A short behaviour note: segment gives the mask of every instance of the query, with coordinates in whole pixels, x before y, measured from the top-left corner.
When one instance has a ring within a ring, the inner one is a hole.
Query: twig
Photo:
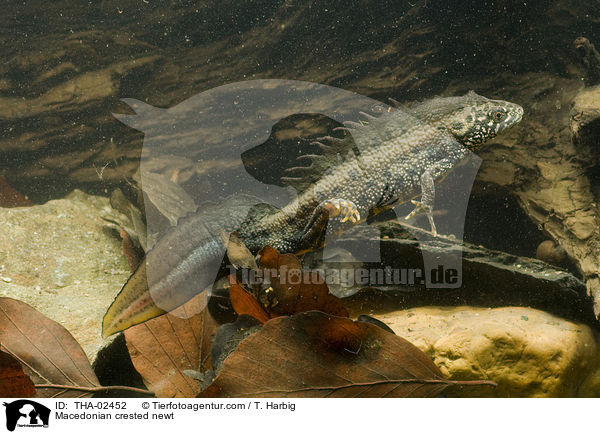
[[[37,384],[34,386],[38,389],[47,388],[60,389],[81,391],[95,393],[95,392],[114,391],[126,391],[139,393],[147,395],[154,395],[154,393],[148,390],[134,387],[124,386],[101,386],[93,387],[77,386],[54,384]]]
[[[240,397],[245,396],[255,396],[270,393],[291,393],[311,391],[321,390],[326,391],[332,391],[363,386],[372,386],[384,384],[409,383],[432,384],[443,384],[447,386],[482,386],[487,385],[497,387],[497,383],[490,380],[459,380],[437,379],[425,379],[416,378],[412,379],[393,379],[360,383],[354,383],[337,386],[318,386],[286,390],[271,390],[255,392],[251,394],[245,394],[235,395]]]

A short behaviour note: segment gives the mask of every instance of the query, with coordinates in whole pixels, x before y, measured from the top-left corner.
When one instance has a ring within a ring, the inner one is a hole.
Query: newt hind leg
[[[352,223],[358,223],[361,218],[360,214],[356,205],[351,201],[343,199],[331,199],[323,202],[319,205],[322,209],[328,211],[330,217],[339,217],[341,223],[344,223],[348,221]]]
[[[306,247],[314,245],[322,236],[327,228],[328,224],[333,226],[332,228],[334,232],[338,232],[349,226],[359,223],[361,219],[360,213],[355,203],[349,200],[336,198],[323,201],[316,207],[308,223],[305,227],[301,239],[301,245]]]

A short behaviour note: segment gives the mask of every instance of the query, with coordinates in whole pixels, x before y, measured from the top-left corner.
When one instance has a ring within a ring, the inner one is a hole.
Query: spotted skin
[[[278,212],[246,222],[240,230],[240,237],[253,252],[265,245],[271,245],[283,252],[295,252],[317,246],[323,232],[317,223],[324,221],[318,217],[325,213],[342,230],[350,224],[359,223],[361,217],[373,215],[394,205],[412,200],[416,207],[409,217],[424,211],[429,219],[434,236],[436,232],[432,214],[435,195],[435,183],[442,179],[471,151],[477,151],[486,141],[519,122],[524,114],[521,106],[506,101],[494,100],[470,92],[462,97],[435,98],[406,108],[393,109],[364,124],[351,124],[349,130],[360,152],[335,167],[293,201]],[[335,203],[346,210],[337,214],[325,205]],[[413,200],[421,195],[421,201]]]

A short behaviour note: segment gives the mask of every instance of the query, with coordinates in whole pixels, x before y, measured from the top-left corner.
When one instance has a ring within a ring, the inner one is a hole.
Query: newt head
[[[472,151],[477,151],[488,140],[521,121],[524,111],[520,105],[501,100],[492,100],[470,91],[466,95],[459,97],[437,98],[415,105],[412,109],[414,113],[419,119],[438,126],[449,132],[464,146]]]

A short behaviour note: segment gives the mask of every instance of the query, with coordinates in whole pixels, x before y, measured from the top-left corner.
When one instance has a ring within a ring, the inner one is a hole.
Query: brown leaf
[[[246,315],[241,315],[233,322],[220,325],[214,339],[211,350],[211,359],[213,368],[213,372],[217,373],[220,371],[223,361],[236,349],[240,342],[251,334],[259,330],[262,325],[258,320],[253,317]],[[205,387],[211,383],[209,382]],[[213,377],[211,381],[215,379]]]
[[[129,267],[132,274],[137,269],[143,259],[144,254],[136,247],[128,233],[124,229],[120,229],[120,234],[122,241],[122,250],[126,258]]]
[[[23,365],[25,373],[32,379],[37,388],[36,397],[91,397],[91,392],[69,390],[62,388],[39,388],[45,384],[57,384],[78,387],[99,387],[99,382],[84,352],[78,343],[64,327],[48,318],[23,302],[2,296],[0,300],[0,349],[11,355]]]
[[[253,317],[263,324],[270,319],[269,315],[254,296],[248,292],[237,283],[234,277],[230,275],[229,278],[230,283],[229,294],[232,306],[238,315],[243,315],[245,314]]]
[[[299,259],[294,255],[289,253],[287,254],[281,254],[274,248],[270,246],[264,246],[258,253],[260,267],[276,270],[286,266],[289,269],[301,269],[301,265]]]
[[[277,314],[270,316],[289,315],[314,310],[320,311],[337,316],[349,317],[348,313],[341,300],[330,294],[327,286],[322,277],[315,271],[302,270],[298,258],[290,254],[279,254],[276,249],[267,246],[259,252],[259,262],[262,269],[276,270],[276,277],[271,279],[271,283],[273,290],[273,296],[276,301],[270,312]]]
[[[280,317],[269,321],[257,332],[243,340],[235,351],[224,361],[221,371],[215,380],[199,397],[433,397],[439,395],[447,386],[455,384],[494,384],[490,382],[457,382],[445,379],[440,371],[426,354],[404,339],[385,331],[374,325],[331,316],[318,312],[308,312],[290,317]]]
[[[34,396],[36,392],[34,384],[29,377],[25,374],[21,365],[16,359],[7,353],[0,351],[0,397],[30,397]]]
[[[172,312],[127,329],[124,333],[127,345],[133,364],[142,377],[148,389],[154,392],[157,397],[194,397],[200,390],[198,381],[185,374],[184,371],[190,370],[203,372],[211,368],[210,349],[212,336],[216,331],[216,324],[206,309],[207,293],[201,293]]]
[[[250,251],[245,245],[237,232],[232,232],[228,234],[221,230],[221,238],[224,245],[227,246],[227,255],[229,260],[232,265],[239,269],[240,268],[257,269],[258,267],[254,257]]]
[[[318,272],[303,270],[300,275],[302,280],[299,284],[282,284],[281,281],[272,281],[272,286],[276,297],[279,303],[271,309],[272,311],[280,315],[288,315],[315,310],[337,316],[348,317],[348,313],[341,300],[329,293],[328,287]],[[290,274],[282,281],[289,282],[294,282],[297,278]],[[281,274],[277,277],[281,278]]]
[[[32,206],[33,204],[28,198],[18,191],[13,188],[5,179],[4,177],[0,176],[0,207],[6,208],[21,207]]]

